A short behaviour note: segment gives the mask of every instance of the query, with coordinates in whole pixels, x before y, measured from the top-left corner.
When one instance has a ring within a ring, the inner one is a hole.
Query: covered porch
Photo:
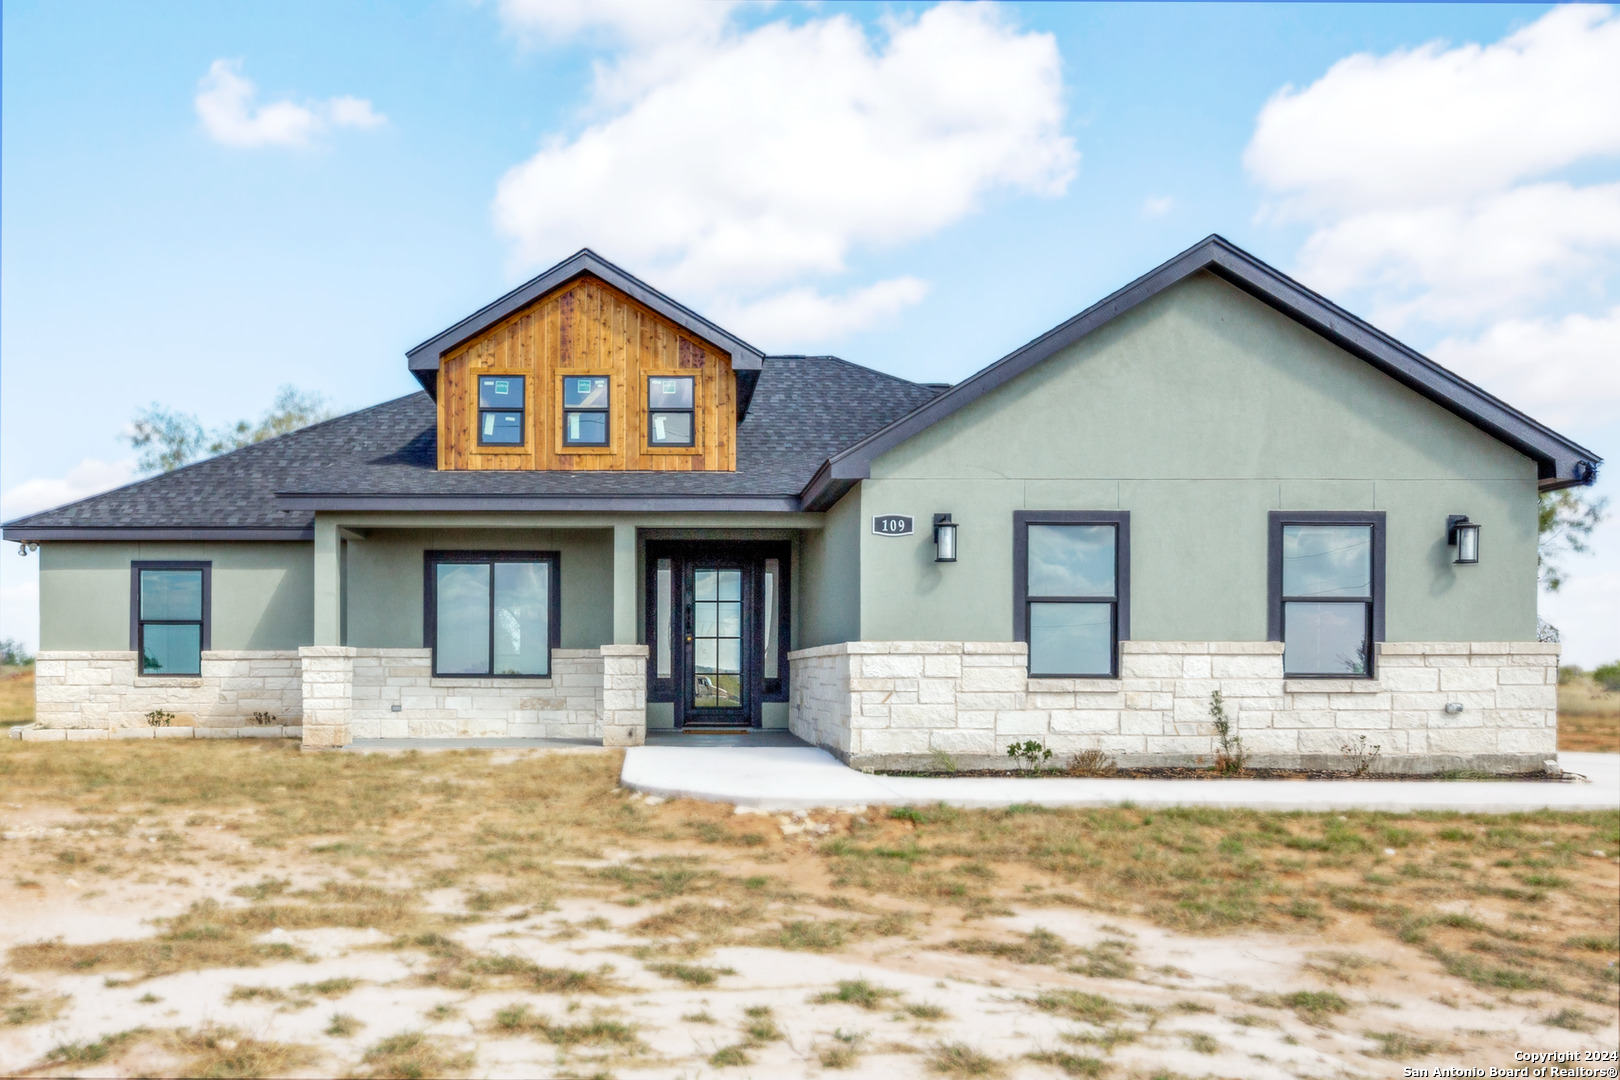
[[[793,513],[316,513],[313,543],[313,644],[298,649],[303,746],[316,750],[385,741],[544,740],[634,747],[654,733],[712,728],[745,731],[787,727],[787,654],[797,636],[790,598],[797,590],[801,538],[821,527],[821,515]]]

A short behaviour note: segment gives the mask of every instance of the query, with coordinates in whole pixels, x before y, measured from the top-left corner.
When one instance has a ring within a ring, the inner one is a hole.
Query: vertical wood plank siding
[[[438,404],[438,468],[449,470],[586,470],[735,471],[736,384],[727,353],[695,337],[597,279],[585,276],[546,296],[445,356],[440,364]],[[562,427],[562,378],[569,375],[607,375],[610,379],[610,443],[606,448],[564,447]],[[525,445],[509,448],[478,446],[478,377],[490,375],[525,376]],[[664,375],[694,376],[694,447],[652,447],[648,445],[647,378]]]

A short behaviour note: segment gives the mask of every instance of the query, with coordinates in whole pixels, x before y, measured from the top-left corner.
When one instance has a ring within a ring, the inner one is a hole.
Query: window
[[[550,652],[559,637],[560,603],[557,578],[558,556],[552,552],[428,552],[426,559],[425,639],[433,653],[433,675],[443,677],[549,677]]]
[[[1270,516],[1270,638],[1284,643],[1284,672],[1291,677],[1371,677],[1374,642],[1383,639],[1382,584],[1384,560],[1384,514],[1273,512]]]
[[[525,440],[524,407],[524,376],[479,376],[479,445],[521,446]]]
[[[605,376],[568,376],[563,379],[564,445],[605,446],[609,445],[609,378]]]
[[[648,381],[648,443],[652,446],[694,446],[694,377],[650,377]]]
[[[131,599],[131,646],[138,656],[138,670],[141,675],[199,676],[201,653],[210,648],[209,618],[211,564],[207,562],[132,562]]]
[[[1118,641],[1129,638],[1129,513],[1120,512],[1019,512],[1014,513],[1015,638],[1028,643],[1030,677],[1115,677],[1118,673]]]

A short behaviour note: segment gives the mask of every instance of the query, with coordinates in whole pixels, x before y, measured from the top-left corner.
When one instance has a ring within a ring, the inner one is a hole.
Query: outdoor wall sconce
[[[936,547],[936,562],[953,562],[957,560],[957,524],[952,521],[950,512],[933,515],[933,534]]]
[[[1479,543],[1480,525],[1469,522],[1467,515],[1450,515],[1447,519],[1447,544],[1457,548],[1456,564],[1477,564],[1479,560]]]

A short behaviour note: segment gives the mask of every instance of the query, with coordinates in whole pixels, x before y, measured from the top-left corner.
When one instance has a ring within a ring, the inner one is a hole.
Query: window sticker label
[[[485,418],[484,433],[486,437],[493,435],[496,417],[492,414],[487,414]]]
[[[496,380],[494,384],[495,392],[500,395],[505,395],[509,393],[509,381],[504,380]]]
[[[588,379],[579,379],[577,382],[577,392],[581,394],[589,394],[592,389],[592,380]]]

